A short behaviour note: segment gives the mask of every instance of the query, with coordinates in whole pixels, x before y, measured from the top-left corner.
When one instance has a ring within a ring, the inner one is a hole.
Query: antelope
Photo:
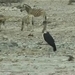
[[[34,16],[32,17],[36,17],[43,16],[45,21],[46,21],[47,17],[46,18],[46,13],[43,9],[39,8],[41,9],[31,8],[29,5],[25,4],[24,4],[22,8],[20,10],[21,12],[25,10],[26,10],[27,14],[32,15]],[[34,21],[32,21],[33,23],[32,24],[34,25]]]

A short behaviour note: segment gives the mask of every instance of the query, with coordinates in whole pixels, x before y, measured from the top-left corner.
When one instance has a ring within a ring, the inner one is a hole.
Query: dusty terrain
[[[34,6],[34,4],[36,8],[41,8],[45,10],[47,14],[48,18],[48,21],[52,22],[47,25],[47,29],[53,37],[54,37],[57,48],[57,51],[55,52],[53,52],[53,50],[51,46],[47,45],[43,38],[42,33],[41,33],[43,28],[38,24],[42,22],[42,17],[36,18],[35,19],[35,25],[32,27],[31,25],[27,26],[29,27],[28,31],[25,23],[25,26],[24,31],[20,31],[21,27],[21,19],[25,14],[26,16],[26,11],[22,12],[21,13],[19,9],[14,10],[13,11],[11,7],[0,6],[0,14],[1,14],[5,15],[7,19],[4,27],[2,24],[2,30],[0,33],[0,75],[75,75],[75,4],[74,2],[73,5],[66,5],[68,4],[68,0],[64,1],[66,0],[25,0],[25,3],[29,4],[30,6]],[[74,58],[72,61],[68,61],[69,57],[67,56],[70,55],[74,57]],[[34,36],[29,36],[27,35],[31,34]],[[50,57],[49,55],[50,52]]]

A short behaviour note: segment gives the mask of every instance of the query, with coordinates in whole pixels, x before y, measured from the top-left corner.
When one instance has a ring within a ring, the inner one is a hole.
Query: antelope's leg
[[[1,22],[0,24],[0,32],[1,30]]]
[[[33,31],[34,22],[33,17],[35,16],[31,15],[30,16],[30,30]]]
[[[34,25],[34,20],[32,16],[32,25]]]
[[[21,30],[22,31],[23,31],[24,25],[24,21],[22,21]]]
[[[45,21],[47,21],[47,17],[48,16],[44,15]]]
[[[26,28],[28,32],[28,28],[29,26],[28,25],[30,24],[27,24]]]
[[[3,21],[3,25],[5,26],[6,29],[5,21]]]

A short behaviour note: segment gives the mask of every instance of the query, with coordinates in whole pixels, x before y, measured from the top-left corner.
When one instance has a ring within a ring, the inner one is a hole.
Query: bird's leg
[[[43,34],[45,30],[46,32],[46,25],[47,24],[43,25],[43,29],[42,32]]]
[[[48,50],[48,56],[50,59],[50,50]]]

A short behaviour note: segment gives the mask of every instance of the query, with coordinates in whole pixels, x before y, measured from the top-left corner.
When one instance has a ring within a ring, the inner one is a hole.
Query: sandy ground
[[[0,14],[4,14],[7,18],[5,25],[4,27],[2,24],[2,30],[0,33],[0,75],[75,75],[75,39],[75,3],[72,4],[74,5],[66,5],[68,4],[68,0],[64,1],[66,0],[37,0],[25,0],[25,3],[29,4],[31,6],[36,6],[36,8],[43,8],[46,12],[48,17],[48,21],[52,22],[47,25],[47,29],[53,37],[54,37],[57,48],[57,51],[55,52],[53,52],[53,50],[51,46],[47,45],[43,38],[42,33],[41,33],[43,28],[38,24],[42,22],[42,17],[36,18],[35,19],[35,25],[32,27],[31,25],[27,26],[29,27],[29,30],[27,30],[27,27],[25,23],[25,26],[24,31],[20,31],[21,27],[21,18],[26,14],[25,10],[24,12],[20,12],[19,9],[15,10],[11,10],[10,11],[11,7],[0,6]],[[73,61],[68,61],[69,57],[67,56],[70,55],[74,57]],[[27,35],[31,34],[34,36],[29,36]],[[50,52],[50,57],[49,55]]]

